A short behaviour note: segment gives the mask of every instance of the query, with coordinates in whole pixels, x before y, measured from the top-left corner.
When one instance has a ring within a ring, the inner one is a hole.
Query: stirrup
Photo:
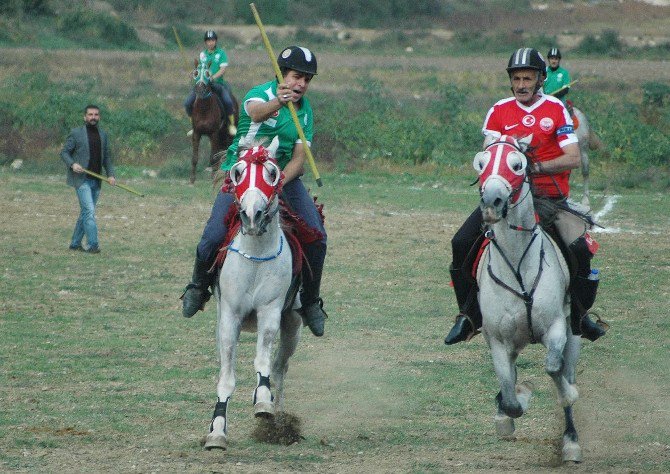
[[[467,342],[469,341],[480,332],[475,327],[470,317],[463,313],[459,313],[456,318],[454,325],[446,337],[444,341],[446,345],[451,345],[463,341]],[[468,330],[465,325],[467,323],[470,329]]]
[[[234,123],[234,115],[229,115],[228,118],[228,123],[229,123],[228,127],[228,131],[229,135],[234,137],[237,133],[237,128]]]
[[[210,300],[212,293],[207,288],[203,289],[199,286],[189,282],[180,298],[183,302],[182,309],[182,316],[189,318],[195,315],[199,311],[204,310],[206,303]],[[194,301],[195,297],[191,295],[187,296],[186,295],[192,288],[202,292],[199,301]]]
[[[605,335],[610,326],[607,322],[600,318],[598,314],[594,312],[588,312],[580,319],[580,326],[581,336],[593,342]],[[588,331],[585,331],[583,323],[586,319],[588,321],[587,325]],[[596,321],[592,321],[588,316],[592,315],[596,317]]]
[[[325,326],[325,321],[328,317],[327,313],[323,309],[323,300],[320,298],[317,299],[299,309],[298,312],[301,316],[304,324],[308,326],[311,331],[316,337],[320,337],[324,334]],[[315,318],[307,318],[307,309],[314,306],[317,306],[316,312],[317,311],[322,314]]]

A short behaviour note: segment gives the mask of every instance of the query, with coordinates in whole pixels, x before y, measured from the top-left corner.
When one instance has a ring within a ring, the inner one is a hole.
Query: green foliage
[[[255,4],[264,24],[283,25],[294,22],[295,17],[290,14],[289,4],[289,0],[258,0],[253,3]],[[232,0],[232,12],[233,16],[248,24],[256,24],[249,5],[251,2],[247,0]]]
[[[617,57],[621,55],[624,50],[624,46],[620,39],[618,32],[610,29],[608,30],[604,30],[601,35],[597,36],[591,35],[586,35],[575,50],[577,52],[596,55],[607,55]]]
[[[463,163],[463,156],[478,146],[480,124],[467,115],[468,100],[465,91],[453,85],[439,85],[436,91],[437,97],[430,100],[408,98],[396,99],[382,82],[363,75],[359,80],[363,92],[352,95],[347,101],[314,100],[321,105],[316,111],[318,143],[322,140],[335,150],[330,152],[341,160],[352,161],[362,164],[370,160],[383,160],[395,163],[416,164],[431,162],[459,166]]]
[[[648,82],[642,85],[643,93],[643,103],[645,106],[658,107],[670,106],[670,85],[659,82]]]
[[[170,49],[174,48],[178,48],[177,38],[175,36],[175,29],[184,49],[192,45],[198,44],[202,44],[204,36],[203,33],[195,30],[189,26],[182,23],[169,26],[165,26],[159,29],[160,32],[167,41]]]
[[[103,48],[116,47],[131,49],[139,47],[139,39],[134,28],[124,21],[106,14],[88,10],[79,9],[64,14],[59,18],[57,26],[61,34],[73,40],[86,43],[90,46],[94,46]]]
[[[616,101],[600,93],[588,94],[581,93],[577,106],[586,113],[592,126],[601,137],[610,152],[610,160],[616,163],[623,164],[638,170],[656,166],[670,166],[670,143],[665,132],[670,126],[670,114],[656,116],[656,121],[652,122],[645,120],[645,114],[648,110],[647,106],[634,102],[635,97],[619,96]]]
[[[1,97],[11,97],[11,102],[7,100],[0,101],[0,113],[4,117],[0,126],[14,128],[13,134],[23,138],[24,152],[30,154],[31,146],[45,146],[40,143],[33,143],[38,136],[50,143],[61,143],[71,127],[81,124],[84,104],[97,103],[101,108],[103,127],[110,132],[112,146],[119,163],[136,164],[155,161],[165,137],[176,133],[180,125],[168,112],[163,101],[151,94],[129,94],[129,98],[100,101],[95,80],[88,76],[76,78],[71,82],[51,83],[46,72],[24,73],[0,87]],[[0,142],[0,154],[11,155],[20,153],[11,143],[3,147]],[[37,156],[29,156],[34,160]]]
[[[22,14],[35,15],[42,15],[51,14],[52,11],[49,0],[4,0],[0,5],[0,14],[11,14],[18,15]]]

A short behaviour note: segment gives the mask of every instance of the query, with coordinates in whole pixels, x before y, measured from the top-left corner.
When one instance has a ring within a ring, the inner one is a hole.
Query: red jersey
[[[504,134],[513,136],[518,139],[533,135],[527,155],[531,162],[539,162],[551,160],[563,154],[561,148],[572,143],[579,143],[573,128],[573,122],[567,110],[560,100],[552,96],[542,95],[538,101],[528,107],[521,104],[513,96],[499,101],[487,112],[482,131],[485,136],[490,135],[497,138]],[[556,174],[548,175],[541,174],[533,175],[532,182],[535,189],[539,190],[544,195],[552,197],[568,196],[570,169]]]

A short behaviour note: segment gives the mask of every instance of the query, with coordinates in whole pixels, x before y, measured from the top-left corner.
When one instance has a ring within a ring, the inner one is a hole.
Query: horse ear
[[[518,139],[519,148],[524,152],[528,149],[533,138],[533,134]]]
[[[492,154],[488,151],[483,151],[477,153],[474,158],[473,163],[473,167],[480,176],[488,164]]]
[[[243,161],[239,161],[234,164],[231,168],[229,173],[231,181],[234,186],[238,186],[240,182],[242,182],[245,176],[247,165],[247,163]]]
[[[273,187],[277,186],[281,177],[281,171],[275,162],[270,160],[266,160],[263,164],[263,172],[265,181]]]
[[[269,146],[266,148],[269,154],[272,158],[274,158],[278,149],[279,145],[279,140],[278,136],[275,136]]]
[[[507,162],[509,167],[512,172],[519,176],[524,174],[527,166],[527,160],[526,156],[522,153],[517,151],[511,151],[507,156]]]
[[[489,146],[491,143],[495,142],[498,138],[490,134],[485,136],[483,147],[485,148]]]

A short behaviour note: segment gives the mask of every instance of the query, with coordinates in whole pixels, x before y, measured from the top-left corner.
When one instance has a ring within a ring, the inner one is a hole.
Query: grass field
[[[516,441],[497,440],[492,421],[497,384],[483,338],[446,348],[441,342],[456,310],[447,272],[450,238],[477,202],[476,190],[467,186],[472,177],[422,173],[346,174],[325,173],[319,198],[325,205],[329,244],[323,293],[330,316],[325,337],[316,340],[306,329],[287,378],[287,409],[302,420],[302,442],[289,446],[267,445],[251,439],[255,423],[252,410],[254,336],[242,335],[237,372],[237,390],[230,408],[230,446],[227,452],[205,452],[200,446],[213,410],[218,365],[215,356],[213,304],[189,321],[181,317],[179,296],[190,275],[194,248],[209,212],[213,194],[204,179],[189,187],[184,180],[133,180],[127,183],[147,194],[145,199],[105,186],[98,210],[102,254],[90,255],[66,249],[78,209],[74,192],[64,184],[64,177],[16,173],[0,170],[1,231],[0,236],[0,400],[0,470],[30,472],[391,472],[540,471],[561,470],[557,441],[562,430],[562,413],[556,404],[553,385],[543,371],[543,349],[532,346],[519,358],[520,378],[536,384],[530,411],[518,421]],[[669,195],[629,189],[620,193],[612,210],[600,218],[605,227],[619,231],[596,234],[603,248],[594,263],[603,275],[597,308],[613,327],[604,339],[584,346],[578,377],[581,397],[575,408],[585,462],[569,470],[584,472],[661,472],[670,470],[670,368],[669,345],[670,282]],[[611,196],[595,194],[592,204],[596,213]]]

